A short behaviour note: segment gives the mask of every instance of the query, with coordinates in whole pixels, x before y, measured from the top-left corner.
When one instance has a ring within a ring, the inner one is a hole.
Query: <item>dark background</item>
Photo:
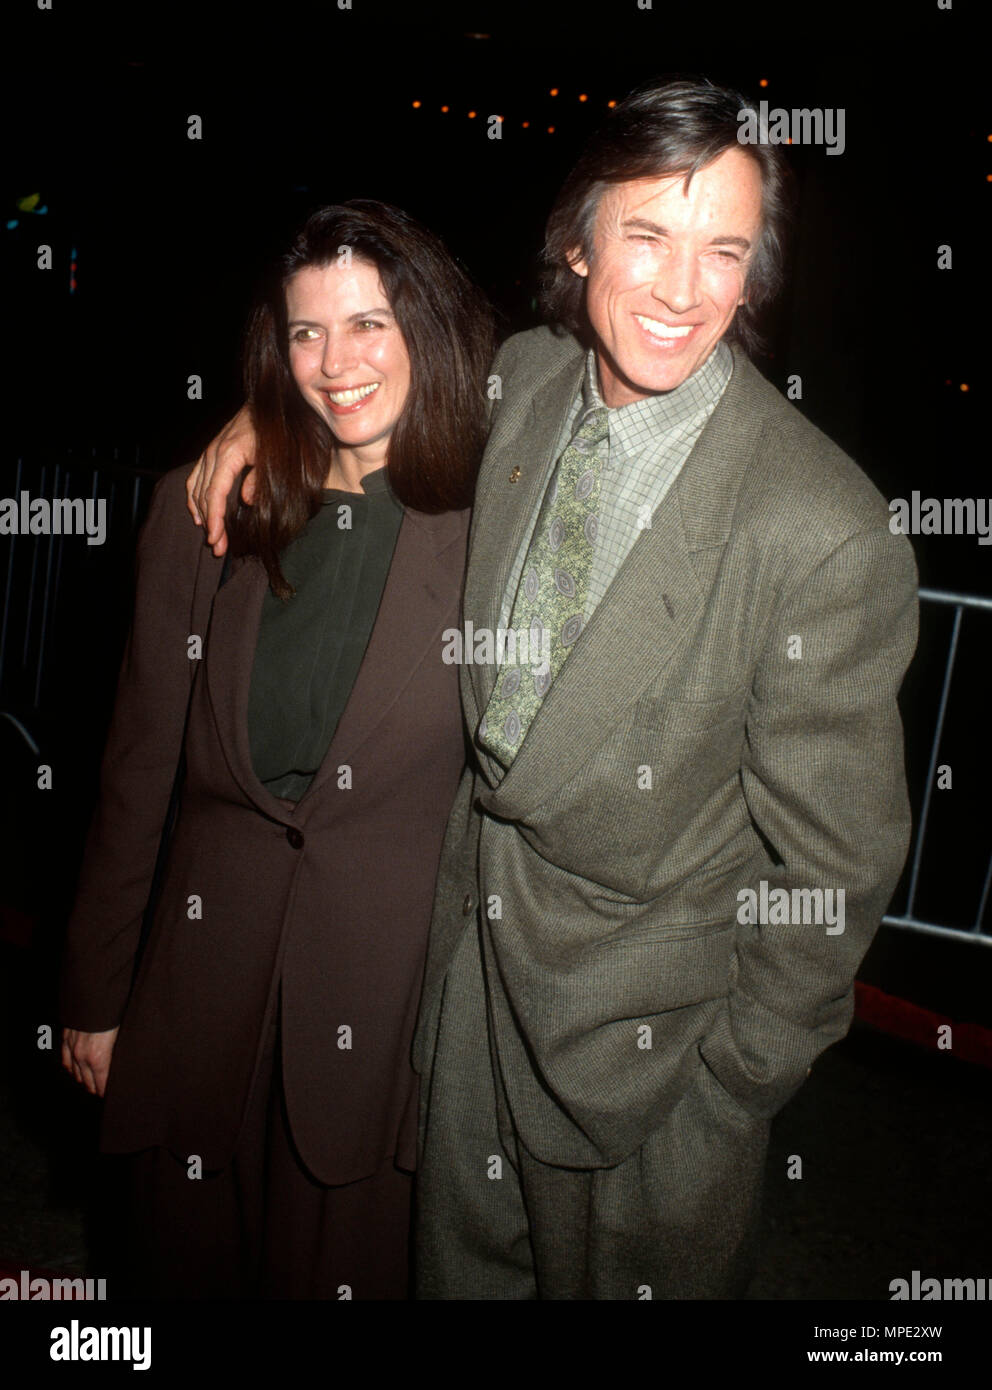
[[[12,9],[2,74],[5,220],[19,225],[1,230],[7,359],[0,496],[14,495],[16,471],[93,466],[127,498],[135,466],[152,474],[191,461],[240,403],[239,341],[253,289],[268,258],[316,205],[351,197],[378,197],[402,206],[437,230],[497,304],[505,333],[536,324],[534,269],[553,193],[610,101],[663,74],[700,73],[774,106],[845,108],[847,150],[838,158],[817,147],[789,150],[799,192],[787,290],[767,324],[769,348],[757,365],[778,386],[800,373],[803,413],[855,457],[886,496],[987,497],[988,198],[992,197],[992,126],[977,6],[817,4],[782,8],[628,3],[424,6],[353,0],[353,7],[267,3],[260,12],[200,6],[70,6],[56,1],[50,13],[26,3]],[[1,834],[6,934],[31,948],[15,955],[19,1000],[10,1027],[54,1015],[52,983],[62,925],[71,896],[129,610],[133,524],[101,550],[69,539],[42,679],[31,661],[24,567],[34,542],[20,539],[11,617],[0,699],[42,746],[38,758],[0,724],[7,781]],[[936,793],[917,913],[928,920],[971,926],[989,857],[988,614],[965,615],[941,761],[954,767],[954,792]],[[988,949],[882,930],[863,978],[952,1018],[991,1024]],[[952,613],[929,609],[903,699],[914,807],[921,803]],[[967,536],[913,538],[923,585],[990,596],[990,548]],[[32,1086],[52,1095],[22,1032],[10,1044]],[[38,761],[55,769],[53,792],[33,792]],[[16,200],[37,191],[47,213],[18,212]],[[54,270],[36,269],[38,244],[52,245]],[[953,271],[936,270],[939,244],[953,246]],[[486,138],[488,115],[504,115],[502,140]],[[187,399],[187,376],[202,376],[203,400]],[[202,117],[203,139],[187,139],[187,118]],[[974,1094],[988,1095],[987,1078],[975,1071]],[[68,292],[74,248],[76,291]]]
[[[495,301],[506,333],[535,323],[536,258],[553,193],[610,100],[665,72],[702,72],[772,106],[845,108],[846,151],[791,147],[798,197],[787,290],[766,323],[769,348],[757,363],[778,387],[800,374],[803,412],[858,460],[885,495],[986,496],[987,248],[992,148],[978,33],[968,6],[816,6],[752,16],[710,9],[696,18],[667,3],[642,12],[634,4],[424,7],[354,0],[355,8],[267,5],[261,16],[205,7],[170,7],[168,16],[97,6],[20,11],[20,41],[8,48],[2,93],[9,144],[3,265],[9,355],[0,496],[44,468],[101,465],[100,496],[113,486],[117,516],[107,547],[63,543],[40,677],[24,594],[41,583],[43,542],[18,541],[2,677],[3,705],[49,742],[62,770],[49,801],[65,800],[64,854],[49,893],[70,889],[129,611],[133,526],[120,524],[123,506],[139,521],[145,501],[111,465],[157,473],[192,460],[240,403],[240,336],[265,263],[316,205],[366,195],[400,204],[438,230]],[[990,850],[984,797],[992,766],[982,722],[990,614],[965,615],[942,758],[954,767],[954,793],[936,796],[928,841],[932,864],[958,864],[920,880],[919,916],[963,926],[973,923]],[[903,702],[912,724],[908,762],[916,806],[920,804],[953,610],[929,608]],[[922,584],[988,596],[990,547],[971,536],[914,537]],[[19,214],[14,200],[37,191],[46,214]],[[952,245],[954,270],[937,270],[937,245]],[[52,245],[54,269],[36,269],[39,243]],[[488,115],[504,115],[502,140],[487,139]],[[202,377],[203,399],[188,400],[187,377]],[[202,117],[203,139],[187,139],[189,115]],[[68,291],[74,249],[76,291]]]
[[[857,457],[887,495],[940,482],[965,492],[975,481],[985,359],[988,130],[983,118],[983,56],[968,45],[967,6],[860,6],[853,26],[838,6],[808,6],[786,26],[765,6],[761,22],[720,23],[714,10],[688,23],[682,6],[531,4],[527,20],[510,6],[481,7],[474,39],[470,3],[454,21],[437,8],[354,0],[355,9],[269,5],[272,48],[253,47],[241,15],[228,34],[200,7],[188,11],[189,42],[181,44],[183,8],[171,6],[161,29],[123,10],[118,23],[95,27],[92,6],[65,12],[35,14],[19,50],[7,53],[4,130],[18,134],[5,160],[4,198],[38,190],[50,211],[5,232],[4,283],[13,360],[7,396],[8,442],[25,449],[65,444],[142,449],[143,463],[162,470],[192,457],[239,402],[238,344],[250,295],[264,261],[315,205],[357,195],[397,202],[439,231],[504,311],[506,331],[531,325],[534,257],[555,189],[607,105],[640,82],[674,72],[700,72],[771,105],[845,107],[848,146],[840,158],[806,146],[789,150],[801,194],[789,287],[770,325],[773,355],[761,365],[778,384],[792,371],[804,377],[803,411]],[[924,579],[981,578],[972,543],[955,543],[923,555]],[[34,270],[34,249],[42,238],[54,247],[54,271]],[[953,244],[954,271],[936,271],[936,246]],[[186,400],[187,375],[204,377],[203,401]],[[486,116],[504,115],[503,139],[488,140]],[[78,248],[77,292],[67,294],[71,247]],[[202,116],[203,139],[186,139],[189,114]]]

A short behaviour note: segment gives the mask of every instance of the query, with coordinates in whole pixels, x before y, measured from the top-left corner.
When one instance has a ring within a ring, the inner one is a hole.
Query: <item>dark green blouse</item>
[[[404,512],[389,488],[384,467],[362,478],[363,494],[324,489],[322,508],[281,555],[283,573],[296,593],[284,601],[265,591],[248,701],[248,726],[251,755],[256,775],[274,795],[296,801],[302,797],[323,760],[354,685],[374,625]]]

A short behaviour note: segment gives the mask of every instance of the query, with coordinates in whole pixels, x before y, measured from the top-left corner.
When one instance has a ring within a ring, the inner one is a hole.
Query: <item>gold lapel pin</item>
[[[518,466],[514,466],[509,475],[509,482],[514,483],[521,477],[521,470]]]

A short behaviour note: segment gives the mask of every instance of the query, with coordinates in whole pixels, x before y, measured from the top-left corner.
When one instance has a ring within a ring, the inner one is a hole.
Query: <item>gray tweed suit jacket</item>
[[[855,975],[905,863],[910,827],[897,692],[917,639],[917,575],[911,545],[889,531],[887,504],[859,468],[779,394],[735,347],[732,379],[674,484],[587,624],[502,780],[484,754],[460,785],[442,856],[413,1064],[428,1077],[446,970],[462,931],[481,928],[493,1039],[517,1136],[532,1156],[547,1164],[584,1169],[614,1166],[638,1150],[691,1088],[715,1090],[728,1118],[764,1126],[803,1083],[816,1057],[850,1027]],[[473,514],[463,616],[478,628],[495,628],[507,575],[540,491],[584,362],[578,342],[543,328],[510,338],[493,367],[502,380]],[[844,930],[828,932],[825,924],[741,922],[739,893],[774,889],[845,890]],[[460,694],[472,734],[489,700],[496,667],[465,664]]]

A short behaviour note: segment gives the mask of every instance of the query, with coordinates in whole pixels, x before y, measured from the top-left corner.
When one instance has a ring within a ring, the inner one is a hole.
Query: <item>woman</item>
[[[221,564],[188,521],[182,468],[159,481],[139,544],[136,609],[103,766],[101,792],[70,927],[63,981],[63,1065],[105,1100],[101,1148],[131,1154],[133,1261],[146,1292],[168,1295],[405,1298],[411,1175],[415,1160],[417,1094],[409,1053],[442,833],[465,758],[455,668],[442,662],[442,631],[457,622],[471,492],[484,429],[484,382],[493,344],[489,308],[432,234],[394,207],[357,200],[315,213],[295,241],[246,335],[246,387],[259,442],[255,500],[231,518],[232,564]],[[186,772],[151,927],[132,982],[143,916],[181,748]]]

